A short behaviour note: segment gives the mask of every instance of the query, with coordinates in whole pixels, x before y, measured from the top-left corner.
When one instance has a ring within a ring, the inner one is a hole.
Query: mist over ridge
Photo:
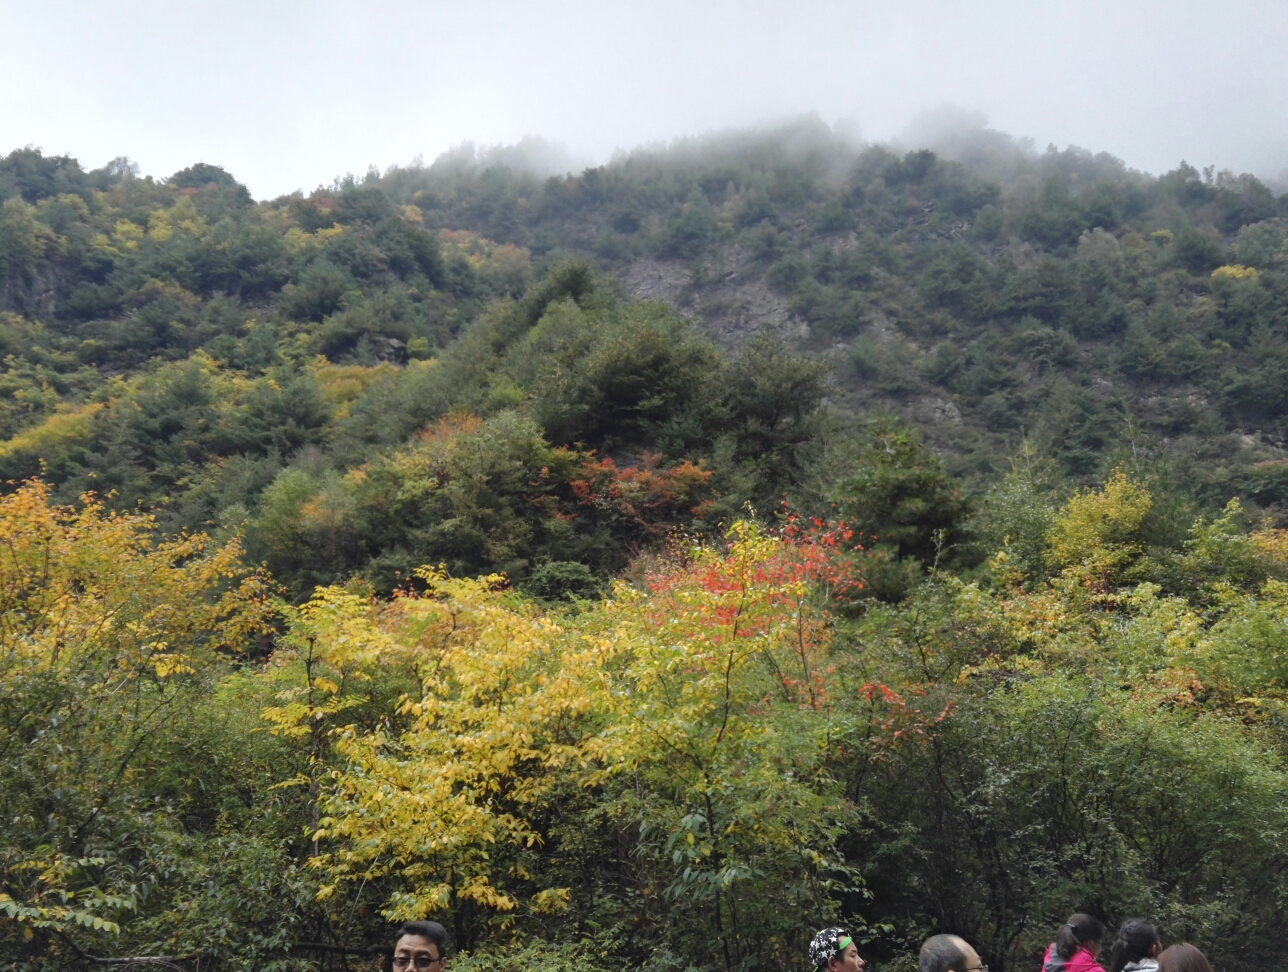
[[[981,177],[1008,183],[1031,168],[1041,154],[1069,152],[1105,161],[1147,179],[1164,173],[1131,168],[1111,146],[1051,145],[1040,147],[1033,138],[990,127],[985,112],[945,104],[918,113],[889,140],[868,140],[860,123],[850,116],[828,125],[815,111],[757,125],[725,127],[614,150],[609,156],[598,160],[539,135],[528,135],[514,143],[486,145],[467,140],[441,153],[428,163],[418,156],[409,163],[393,163],[383,170],[386,174],[404,168],[424,168],[435,174],[505,168],[540,178],[574,176],[589,169],[618,167],[643,162],[682,164],[740,157],[765,163],[775,156],[790,163],[811,154],[830,159],[838,174],[869,147],[901,153],[926,149],[949,161],[957,162]],[[1270,166],[1250,173],[1278,193],[1288,191],[1288,166]],[[1236,175],[1245,171],[1216,159],[1180,159],[1167,168],[1187,163]],[[367,171],[381,172],[374,164]]]
[[[336,175],[438,154],[469,139],[480,145],[513,145],[530,133],[563,145],[581,162],[605,163],[615,151],[730,127],[740,129],[813,111],[826,120],[857,118],[870,141],[888,144],[927,108],[949,102],[986,115],[992,126],[1020,138],[1113,153],[1135,168],[1160,174],[1182,160],[1275,179],[1288,163],[1288,116],[1278,99],[1261,94],[1285,90],[1288,13],[1276,5],[1236,0],[1216,16],[1200,3],[1151,0],[1037,6],[1000,0],[971,5],[812,0],[792,5],[750,0],[734,14],[724,4],[662,0],[616,8],[577,0],[549,0],[519,9],[503,0],[482,0],[470,10],[389,0],[361,8],[341,0],[326,0],[318,17],[294,0],[264,7],[239,0],[175,7],[148,0],[121,9],[71,0],[58,8],[28,7],[7,24],[0,82],[11,94],[0,106],[0,131],[9,145],[31,144],[96,165],[124,151],[155,177],[203,159],[237,173],[258,199],[310,188]],[[331,85],[313,85],[302,64],[327,64]]]

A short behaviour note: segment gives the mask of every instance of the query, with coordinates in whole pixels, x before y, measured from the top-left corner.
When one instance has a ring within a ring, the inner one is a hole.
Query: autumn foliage
[[[110,859],[95,850],[98,819],[129,799],[129,778],[139,770],[135,757],[160,724],[174,717],[184,682],[240,653],[249,641],[264,632],[271,610],[270,587],[262,574],[244,568],[236,541],[218,545],[202,534],[155,541],[152,517],[110,513],[88,495],[78,507],[51,506],[46,485],[32,481],[0,499],[0,752],[4,753],[3,799],[8,807],[46,807],[44,814],[7,813],[8,840],[0,859],[0,911],[29,938],[33,929],[116,929],[118,916],[135,908],[139,889],[119,886],[105,874]]]
[[[901,605],[869,598],[865,541],[848,523],[785,512],[773,526],[739,519],[716,541],[672,534],[597,600],[535,601],[498,574],[454,578],[444,567],[423,567],[389,599],[360,584],[321,587],[302,605],[273,599],[266,577],[241,565],[237,545],[194,535],[157,541],[150,518],[109,513],[88,496],[77,508],[55,506],[36,482],[0,501],[4,591],[0,799],[16,825],[0,859],[0,941],[27,956],[136,953],[234,967],[304,968],[309,948],[360,950],[378,944],[389,922],[428,916],[450,922],[456,946],[482,956],[574,936],[570,961],[642,964],[667,954],[708,969],[795,968],[813,925],[834,920],[862,930],[868,949],[896,953],[902,889],[918,882],[939,889],[929,908],[958,908],[993,953],[1021,956],[1038,947],[1041,900],[1055,887],[1118,893],[1116,909],[1135,909],[1130,875],[1191,876],[1165,892],[1178,910],[1226,881],[1252,921],[1266,921],[1264,862],[1282,861],[1283,775],[1275,754],[1288,679],[1280,651],[1288,570],[1283,531],[1242,529],[1238,504],[1197,522],[1168,560],[1147,545],[1148,489],[1124,473],[1070,497],[1045,524],[1043,576],[1016,571],[1009,544],[995,554],[983,579],[934,573]],[[569,503],[606,505],[641,520],[700,496],[707,474],[695,465],[627,467],[562,450]],[[484,423],[466,419],[422,437],[426,469],[485,433]],[[1172,833],[1185,838],[1159,859],[1142,853]],[[973,895],[958,894],[949,874],[974,874]],[[1188,918],[1199,931],[1221,927],[1222,913]],[[522,425],[491,428],[522,445]],[[1031,891],[1013,895],[1004,882],[1018,874]]]

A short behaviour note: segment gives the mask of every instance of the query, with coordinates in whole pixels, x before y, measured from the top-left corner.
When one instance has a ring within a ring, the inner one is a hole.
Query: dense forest
[[[1055,925],[1082,909],[1113,923],[1142,914],[1236,970],[1265,969],[1288,945],[1281,917],[1288,890],[1288,202],[1252,176],[1181,166],[1157,178],[1080,149],[1036,151],[994,131],[964,132],[930,149],[857,144],[810,118],[770,132],[730,133],[629,153],[577,175],[545,174],[520,152],[453,151],[436,160],[258,203],[228,171],[202,162],[159,181],[120,159],[98,171],[27,147],[0,159],[0,856],[0,968],[31,970],[150,955],[186,969],[375,969],[392,921],[429,915],[448,924],[461,969],[553,963],[574,972],[797,969],[813,929],[845,922],[876,969],[909,970],[926,933],[962,933],[995,970],[1035,968]]]

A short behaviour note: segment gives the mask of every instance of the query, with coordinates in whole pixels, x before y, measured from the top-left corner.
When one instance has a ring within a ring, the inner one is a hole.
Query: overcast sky
[[[552,0],[447,2],[286,0],[1,0],[0,5],[0,153],[31,143],[49,153],[70,153],[92,168],[123,154],[157,177],[201,160],[225,166],[262,198],[328,183],[337,175],[433,157],[459,142],[512,143],[529,133],[554,140],[587,161],[605,161],[614,149],[814,112],[829,122],[853,118],[872,141],[894,137],[921,111],[947,103],[984,113],[992,127],[1035,140],[1111,152],[1137,168],[1164,172],[1180,160],[1276,177],[1288,168],[1288,3],[1189,0],[876,2],[647,0]]]

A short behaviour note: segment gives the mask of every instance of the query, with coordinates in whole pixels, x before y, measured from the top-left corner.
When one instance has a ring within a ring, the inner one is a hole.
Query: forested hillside
[[[708,528],[749,502],[766,511],[785,498],[813,509],[886,502],[854,495],[865,473],[863,424],[879,413],[918,431],[967,494],[980,495],[1024,449],[1051,463],[1052,484],[1091,482],[1119,463],[1163,482],[1179,503],[1217,508],[1232,496],[1272,516],[1288,498],[1285,205],[1254,178],[1182,167],[1157,179],[1077,149],[1034,155],[995,133],[977,132],[954,145],[963,162],[854,146],[808,119],[772,134],[727,135],[629,155],[577,176],[541,178],[463,150],[435,162],[257,204],[229,173],[201,163],[162,182],[134,177],[127,162],[86,173],[72,160],[19,149],[0,166],[4,381],[0,410],[0,476],[17,480],[42,471],[64,500],[92,488],[118,508],[157,508],[164,529],[236,529],[296,592],[361,571],[383,590],[423,561],[525,577],[543,563],[581,563],[605,577],[664,522]],[[933,493],[919,553],[933,529],[960,530],[966,512],[943,483],[923,483]],[[512,481],[479,508],[479,479],[506,474]],[[910,449],[913,477],[933,475],[934,458]],[[404,482],[429,470],[436,487],[413,497]]]
[[[1251,176],[1180,167],[1158,178],[1077,149],[1036,153],[996,132],[965,133],[932,150],[857,145],[810,118],[769,133],[728,134],[625,155],[577,175],[540,175],[521,153],[452,152],[436,161],[259,202],[225,170],[202,162],[162,180],[21,148],[0,161],[0,970],[34,972],[110,961],[190,970],[375,970],[394,921],[430,916],[448,924],[458,972],[549,966],[559,972],[800,970],[811,932],[832,922],[850,928],[873,969],[907,972],[926,933],[962,933],[998,972],[1035,969],[1054,928],[1079,909],[1116,923],[1147,914],[1170,941],[1194,940],[1231,972],[1271,968],[1288,946],[1281,915],[1288,888],[1288,204]]]

